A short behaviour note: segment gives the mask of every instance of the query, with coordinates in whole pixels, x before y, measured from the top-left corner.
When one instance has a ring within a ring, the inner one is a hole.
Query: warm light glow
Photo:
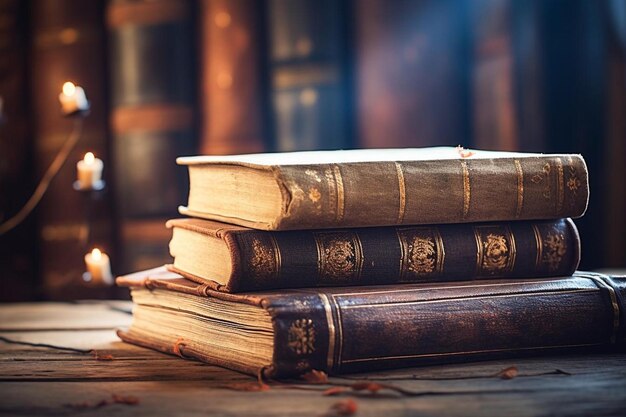
[[[231,22],[231,17],[229,13],[225,11],[221,11],[216,14],[215,19],[215,24],[220,28],[225,28],[229,26]]]
[[[98,261],[101,259],[102,255],[101,251],[97,248],[94,248],[91,253],[92,258],[94,261]]]
[[[63,84],[62,90],[64,95],[69,96],[73,95],[74,94],[76,90],[76,86],[71,82],[68,81]]]
[[[91,152],[87,152],[84,157],[84,162],[88,165],[90,165],[94,163],[95,159],[95,157],[93,153]]]
[[[216,81],[218,86],[219,87],[223,89],[227,89],[231,87],[233,82],[233,79],[231,74],[227,72],[220,72],[217,77]]]

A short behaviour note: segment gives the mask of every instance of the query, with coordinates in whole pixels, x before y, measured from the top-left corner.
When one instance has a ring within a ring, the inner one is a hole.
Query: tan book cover
[[[405,149],[378,149],[273,153],[232,156],[202,156],[178,158],[178,164],[189,166],[190,188],[188,205],[179,209],[183,214],[266,230],[282,230],[500,221],[580,217],[586,210],[589,194],[587,169],[582,156],[573,154],[542,154],[469,150],[447,147]]]

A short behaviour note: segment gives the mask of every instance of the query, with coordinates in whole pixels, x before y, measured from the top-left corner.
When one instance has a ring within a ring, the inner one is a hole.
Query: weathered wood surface
[[[50,304],[52,303],[0,305],[0,415],[15,416],[80,415],[99,416],[117,415],[218,416],[248,415],[255,416],[311,416],[334,415],[328,411],[336,402],[352,398],[357,406],[356,416],[444,415],[527,416],[579,416],[626,415],[626,355],[600,354],[534,358],[426,367],[331,378],[331,385],[271,384],[269,390],[258,392],[241,391],[240,387],[255,386],[254,378],[220,368],[169,356],[119,342],[114,329],[129,325],[128,303],[110,303]],[[322,396],[322,392],[331,386],[352,384],[356,381],[370,380],[390,384],[408,391],[404,395],[384,389],[375,394],[350,391],[337,397]],[[519,372],[515,378],[506,381],[495,375],[508,366],[516,366]],[[51,345],[56,347],[38,347],[14,342]],[[112,402],[113,395],[122,396],[122,403]]]

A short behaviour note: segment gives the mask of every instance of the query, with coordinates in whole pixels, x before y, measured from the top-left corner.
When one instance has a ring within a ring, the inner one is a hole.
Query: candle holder
[[[98,180],[88,187],[84,187],[82,183],[77,180],[73,182],[73,189],[80,192],[87,193],[104,190],[106,186],[106,182],[103,180]]]
[[[83,118],[87,117],[90,113],[90,108],[89,108],[85,110],[76,110],[70,113],[65,113],[64,112],[63,117],[70,118]]]

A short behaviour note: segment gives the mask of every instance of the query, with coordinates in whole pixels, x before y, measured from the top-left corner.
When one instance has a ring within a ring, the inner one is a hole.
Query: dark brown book
[[[521,220],[580,217],[586,209],[589,192],[587,170],[582,156],[571,154],[539,154],[512,152],[471,151],[448,147],[408,149],[379,149],[275,153],[232,156],[203,156],[179,158],[178,163],[189,167],[190,189],[188,206],[179,210],[184,214],[265,230],[296,230],[307,229]]]
[[[174,259],[173,270],[194,281],[223,292],[237,292],[286,288],[365,285],[439,281],[524,277],[566,276],[574,272],[580,260],[580,243],[576,227],[570,219],[544,221],[363,228],[288,231],[263,231],[201,219],[175,219],[166,224],[174,230],[169,250]]]
[[[471,283],[440,283],[387,286],[291,290],[234,295],[214,291],[161,268],[118,278],[117,284],[130,287],[134,303],[133,322],[129,330],[118,333],[122,340],[188,358],[192,358],[251,374],[262,372],[268,377],[282,377],[300,374],[315,369],[333,374],[527,354],[550,353],[587,349],[622,349],[626,338],[623,315],[626,292],[626,278],[581,272],[569,277],[532,279],[476,281]]]

